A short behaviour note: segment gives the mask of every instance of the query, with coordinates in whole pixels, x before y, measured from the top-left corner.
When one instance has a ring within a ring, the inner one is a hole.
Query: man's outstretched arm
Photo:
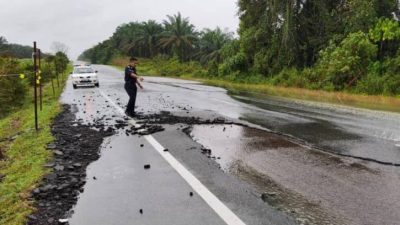
[[[145,80],[144,79],[144,78],[139,76],[133,72],[131,73],[131,77],[141,81]]]

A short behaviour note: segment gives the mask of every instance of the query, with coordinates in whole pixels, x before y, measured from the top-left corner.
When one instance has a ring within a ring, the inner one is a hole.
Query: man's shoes
[[[125,111],[125,115],[132,118],[135,117],[135,113],[133,113],[135,112],[131,113],[127,111]]]

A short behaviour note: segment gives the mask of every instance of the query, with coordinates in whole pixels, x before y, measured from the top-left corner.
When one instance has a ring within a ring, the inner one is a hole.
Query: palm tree
[[[183,18],[179,12],[177,15],[170,16],[169,14],[167,17],[168,19],[163,21],[165,31],[162,38],[161,38],[159,43],[161,47],[165,49],[172,50],[178,57],[181,62],[187,60],[188,56],[189,50],[191,50],[195,47],[194,44],[197,39],[197,35],[194,25],[190,24],[189,19],[187,18]]]
[[[156,47],[160,37],[163,31],[163,29],[162,25],[153,20],[148,20],[150,21],[144,22],[142,24],[142,28],[140,32],[139,36],[136,41],[138,45],[147,50],[147,54],[145,54],[149,57],[153,57],[157,51]]]
[[[233,37],[232,33],[225,32],[223,31],[218,27],[214,30],[209,29],[205,29],[201,34],[199,45],[200,50],[197,56],[201,63],[206,64],[211,61],[215,62],[219,64],[222,61],[221,50],[224,45],[229,42],[232,41]]]
[[[144,26],[140,23],[134,22],[132,22],[118,27],[112,38],[114,43],[117,48],[121,49],[124,54],[132,55],[139,54],[140,54],[141,50],[141,49],[137,41],[140,36],[142,32],[142,26]]]

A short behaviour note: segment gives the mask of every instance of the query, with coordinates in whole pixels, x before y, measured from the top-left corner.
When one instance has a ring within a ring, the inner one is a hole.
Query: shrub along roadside
[[[29,198],[31,190],[41,181],[41,177],[50,171],[42,166],[52,157],[50,152],[45,149],[46,144],[53,140],[50,126],[53,119],[60,111],[60,107],[58,99],[62,92],[62,88],[56,88],[55,98],[53,96],[52,87],[49,83],[44,86],[43,110],[39,114],[39,132],[34,131],[34,120],[32,98],[32,92],[27,96],[22,107],[16,112],[12,113],[0,120],[0,141],[0,152],[3,152],[3,158],[0,158],[0,175],[2,178],[0,182],[0,224],[9,225],[21,225],[26,223],[26,216],[33,212],[32,203]],[[61,87],[64,87],[66,79],[62,79]]]

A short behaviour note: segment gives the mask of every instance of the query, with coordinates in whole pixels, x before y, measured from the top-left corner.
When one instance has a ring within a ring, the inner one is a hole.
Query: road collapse
[[[44,166],[53,171],[45,176],[40,186],[34,189],[31,194],[31,198],[35,201],[34,206],[37,210],[33,214],[29,215],[27,224],[37,225],[52,224],[68,224],[68,217],[73,213],[71,210],[77,201],[79,194],[84,191],[84,185],[88,179],[96,179],[96,177],[91,178],[86,178],[86,168],[92,162],[97,160],[100,156],[100,149],[103,139],[119,132],[128,135],[137,135],[142,136],[157,133],[165,130],[163,125],[173,125],[180,124],[183,132],[188,133],[192,125],[210,124],[235,124],[237,123],[227,121],[223,118],[203,119],[199,117],[188,117],[172,115],[170,112],[164,111],[153,114],[138,114],[135,119],[136,125],[129,123],[130,118],[110,115],[95,119],[92,123],[84,124],[82,119],[77,120],[75,114],[75,106],[63,105],[63,110],[61,114],[55,118],[52,128],[52,132],[56,140],[45,147],[49,150],[53,152],[54,158]],[[206,149],[203,154],[211,155],[211,150]],[[148,165],[145,169],[149,169],[151,165]]]

